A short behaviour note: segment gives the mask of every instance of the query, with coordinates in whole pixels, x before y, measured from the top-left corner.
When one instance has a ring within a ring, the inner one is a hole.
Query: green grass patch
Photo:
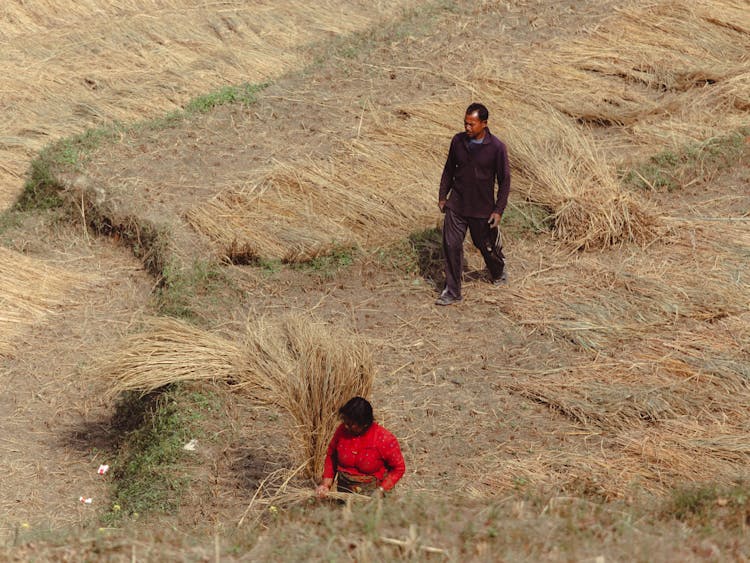
[[[671,517],[695,527],[710,531],[715,528],[734,529],[744,530],[750,520],[750,486],[746,483],[738,483],[732,486],[721,486],[714,484],[698,484],[684,487],[674,490],[663,511],[663,517]]]
[[[271,276],[281,271],[283,267],[283,262],[279,259],[275,259],[259,258],[251,263],[261,270],[266,276]]]
[[[45,210],[61,207],[64,202],[60,195],[60,191],[63,187],[57,176],[63,172],[71,172],[80,170],[91,153],[106,140],[115,138],[120,126],[115,125],[109,128],[91,128],[80,134],[60,140],[44,148],[31,163],[28,177],[21,195],[12,208],[16,211]]]
[[[231,285],[220,264],[202,260],[197,260],[189,267],[185,268],[180,266],[176,260],[172,260],[165,265],[161,272],[161,282],[156,292],[157,308],[161,314],[193,321],[197,320],[197,314],[196,309],[199,305],[200,300],[220,292]]]
[[[258,269],[266,276],[273,276],[285,269],[291,270],[328,280],[336,276],[338,272],[352,265],[360,252],[358,248],[354,246],[343,245],[335,247],[328,252],[307,260],[297,262],[285,261],[281,259],[264,258],[258,257],[249,262],[253,266]]]
[[[103,516],[103,523],[110,525],[124,517],[137,518],[150,513],[173,514],[179,509],[181,495],[191,481],[181,462],[186,454],[183,446],[192,439],[202,437],[200,425],[207,411],[218,408],[215,399],[205,394],[187,390],[179,385],[173,385],[161,392],[142,397],[133,392],[125,393],[118,405],[113,424],[126,431],[112,465],[113,485],[110,508]]]
[[[52,171],[51,162],[48,157],[48,152],[44,151],[30,163],[29,177],[25,183],[23,191],[13,207],[14,211],[46,210],[60,207],[64,203],[59,193],[62,188]]]
[[[539,204],[526,201],[522,201],[518,203],[511,202],[506,209],[500,227],[503,235],[512,238],[519,238],[525,236],[538,234],[551,231],[554,223],[554,221],[551,210]]]
[[[58,560],[65,554],[76,560],[118,560],[131,557],[135,547],[147,546],[155,553],[179,553],[184,560],[205,560],[207,553],[229,559],[304,561],[542,561],[552,560],[595,561],[601,554],[616,561],[746,560],[750,544],[741,519],[747,516],[742,508],[746,502],[741,493],[726,497],[714,492],[741,491],[741,486],[726,488],[706,484],[707,494],[699,494],[685,504],[692,509],[705,502],[709,519],[707,527],[697,527],[666,509],[662,499],[634,490],[632,497],[607,502],[553,491],[467,497],[399,488],[381,503],[354,503],[349,507],[333,502],[308,501],[297,505],[268,507],[238,527],[234,518],[220,522],[209,519],[194,528],[174,526],[174,517],[152,515],[147,525],[132,518],[123,518],[124,507],[117,511],[119,516],[106,516],[105,523],[113,524],[93,534],[92,528],[72,528],[46,536],[45,530],[19,529],[14,550],[6,549],[12,560]],[[717,519],[723,509],[733,522]]]
[[[441,282],[443,277],[444,261],[442,250],[442,234],[439,228],[429,228],[412,232],[405,238],[375,250],[372,254],[374,261],[383,267],[401,272],[408,276],[416,277],[413,283],[421,283],[420,277],[430,283],[436,284]]]
[[[270,85],[270,81],[256,84],[252,83],[244,83],[240,85],[231,85],[225,86],[215,91],[200,95],[193,98],[186,103],[183,109],[170,111],[159,117],[132,124],[129,128],[133,132],[143,130],[158,131],[179,126],[188,118],[193,115],[207,113],[214,109],[223,105],[234,104],[241,104],[245,106],[249,106],[257,102],[258,94]]]
[[[627,524],[633,518],[631,509],[620,504],[606,505],[565,496],[560,500],[540,497],[528,502],[515,498],[513,503],[489,497],[479,500],[409,492],[398,492],[387,497],[382,503],[354,504],[349,508],[314,501],[289,508],[280,507],[272,513],[267,510],[262,519],[263,542],[250,535],[244,543],[239,535],[234,538],[235,545],[259,560],[330,561],[351,559],[381,561],[495,561],[537,561],[557,559],[585,560],[587,555],[604,552],[614,559],[621,559],[628,551],[633,535]],[[607,548],[602,548],[603,540],[607,540]]]
[[[352,265],[358,253],[357,248],[352,246],[339,246],[327,253],[313,258],[307,261],[289,264],[292,269],[308,273],[324,279],[331,279],[341,270],[346,268]]]
[[[8,231],[12,229],[16,228],[22,225],[23,221],[21,214],[13,210],[6,210],[0,214],[0,235],[4,234]]]
[[[196,97],[186,104],[185,111],[187,114],[196,113],[205,113],[217,107],[222,105],[239,103],[248,106],[257,101],[257,94],[269,85],[269,83],[254,84],[248,83],[237,86],[226,86],[214,92]]]
[[[411,233],[407,238],[408,244],[408,256],[412,256],[414,272],[429,281],[436,282],[442,278],[444,267],[444,258],[442,248],[442,230],[435,228],[430,228]]]
[[[713,138],[675,150],[664,150],[622,174],[622,184],[629,188],[646,190],[669,191],[676,190],[696,182],[708,181],[719,172],[732,167],[739,162],[747,150],[747,138],[750,134],[750,126],[727,135]]]

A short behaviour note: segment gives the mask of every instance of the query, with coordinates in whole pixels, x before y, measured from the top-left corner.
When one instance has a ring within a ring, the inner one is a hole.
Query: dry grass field
[[[10,560],[247,561],[265,560],[684,561],[749,560],[750,244],[750,3],[744,0],[654,1],[402,1],[301,3],[88,0],[68,7],[34,0],[0,8],[5,127],[0,142],[1,257],[0,414],[0,557]],[[460,129],[465,105],[478,99],[490,108],[490,130],[508,143],[514,180],[503,227],[511,283],[499,289],[488,284],[480,256],[467,245],[464,302],[444,309],[432,305],[442,282],[437,186],[450,137]],[[371,396],[378,418],[399,437],[407,462],[407,475],[384,501],[356,498],[340,504],[311,498],[337,407],[353,394]]]

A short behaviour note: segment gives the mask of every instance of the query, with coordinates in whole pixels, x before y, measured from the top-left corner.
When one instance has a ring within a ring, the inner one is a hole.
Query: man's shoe
[[[504,286],[508,284],[508,279],[507,272],[508,271],[504,270],[500,277],[492,281],[492,285],[495,286]]]
[[[462,301],[462,297],[457,297],[459,298],[454,297],[445,291],[444,290],[435,302],[436,305],[446,306]]]

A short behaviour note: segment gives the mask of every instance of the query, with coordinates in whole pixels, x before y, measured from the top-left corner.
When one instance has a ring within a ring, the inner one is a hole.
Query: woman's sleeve
[[[339,426],[336,430],[330,442],[328,447],[324,464],[323,479],[330,478],[332,479],[335,475],[336,464],[335,460],[336,452],[336,447],[338,443],[341,427]]]
[[[398,440],[392,434],[388,433],[387,437],[383,441],[381,453],[385,464],[388,469],[388,473],[381,483],[380,486],[387,491],[393,488],[397,482],[401,479],[405,472],[405,464]]]

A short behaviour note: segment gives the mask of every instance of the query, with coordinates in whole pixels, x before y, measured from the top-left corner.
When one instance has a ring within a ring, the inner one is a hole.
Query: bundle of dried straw
[[[93,368],[115,381],[110,393],[115,394],[128,390],[148,392],[172,383],[188,380],[204,380],[228,383],[258,402],[277,406],[290,415],[289,436],[296,461],[304,464],[309,475],[321,474],[327,445],[338,421],[337,409],[353,396],[369,396],[374,378],[374,367],[367,343],[348,332],[322,324],[304,316],[291,316],[277,323],[262,318],[249,323],[243,337],[236,339],[199,329],[179,320],[160,318],[147,319],[145,331],[127,338],[122,349],[111,357],[101,358]]]

